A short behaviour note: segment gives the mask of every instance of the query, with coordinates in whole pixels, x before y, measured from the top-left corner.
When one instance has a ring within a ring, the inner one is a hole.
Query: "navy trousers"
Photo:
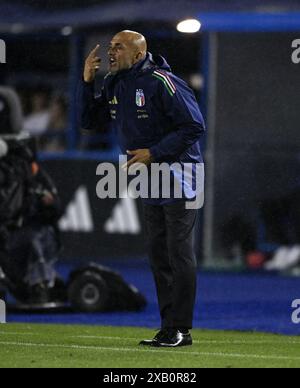
[[[193,324],[193,316],[196,294],[197,264],[194,251],[194,232],[198,210],[186,210],[184,201],[180,201],[175,203],[167,205],[159,206],[144,204],[144,210],[146,226],[146,237],[148,244],[150,258],[150,262],[155,281],[160,312],[161,318],[161,328],[182,328],[191,329]]]

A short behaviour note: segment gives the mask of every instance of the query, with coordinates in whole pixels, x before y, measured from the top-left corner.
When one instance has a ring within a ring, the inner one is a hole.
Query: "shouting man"
[[[121,150],[129,155],[130,159],[126,164],[127,168],[138,163],[150,167],[153,163],[203,164],[200,147],[200,139],[204,131],[204,122],[193,92],[184,81],[172,74],[169,66],[163,57],[153,55],[147,51],[147,43],[144,35],[131,31],[122,31],[113,37],[108,49],[109,63],[109,72],[105,79],[101,94],[95,98],[94,82],[95,75],[102,63],[98,55],[99,45],[92,50],[85,62],[83,79],[80,85],[79,102],[81,106],[81,128],[88,130],[96,130],[109,124],[117,131]],[[151,267],[154,275],[161,318],[161,329],[152,340],[142,340],[140,345],[163,347],[172,347],[192,345],[192,338],[189,330],[192,328],[196,291],[197,266],[193,243],[194,226],[196,222],[197,210],[186,206],[186,199],[177,199],[172,189],[169,197],[149,198],[143,200]],[[188,185],[183,176],[180,183],[182,187]]]

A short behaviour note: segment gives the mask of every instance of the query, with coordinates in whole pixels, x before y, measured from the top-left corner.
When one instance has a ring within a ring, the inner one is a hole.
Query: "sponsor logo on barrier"
[[[131,197],[127,197],[120,200],[114,208],[111,216],[104,225],[104,229],[107,233],[112,234],[131,234],[136,235],[141,233],[141,227],[137,207],[135,202]]]
[[[95,225],[94,225],[88,191],[86,187],[82,186],[77,189],[74,196],[74,200],[68,205],[65,213],[59,222],[59,228],[62,232],[89,233],[93,233],[95,229]],[[142,230],[137,207],[135,200],[129,197],[125,193],[121,197],[120,201],[116,204],[112,211],[111,217],[104,223],[104,230],[109,234],[131,234],[136,235],[140,234]]]
[[[5,64],[6,62],[6,44],[4,40],[0,39],[0,64]]]
[[[79,187],[74,196],[74,200],[69,204],[64,215],[59,222],[59,227],[61,231],[65,232],[90,233],[94,231],[94,225],[91,208],[88,193],[87,187],[81,186],[83,187]]]
[[[291,319],[294,324],[300,324],[300,299],[299,299],[292,301],[292,307],[294,311],[293,311]]]
[[[0,324],[2,323],[6,323],[6,305],[4,301],[0,299]]]
[[[294,49],[292,53],[292,62],[295,64],[299,64],[300,62],[300,39],[295,39],[292,43],[292,48]]]
[[[127,171],[122,166],[128,161],[127,156],[121,155],[119,159],[119,174],[117,174],[117,167],[112,163],[102,163],[98,165],[96,175],[102,177],[99,181],[96,188],[96,192],[99,199],[103,199],[130,198],[135,199],[139,198],[146,199],[168,199],[172,198],[177,199],[186,199],[186,209],[199,209],[203,207],[204,201],[204,163],[175,163],[171,164],[165,163],[152,163],[149,167],[140,163],[133,164]],[[128,182],[130,176],[132,179]]]

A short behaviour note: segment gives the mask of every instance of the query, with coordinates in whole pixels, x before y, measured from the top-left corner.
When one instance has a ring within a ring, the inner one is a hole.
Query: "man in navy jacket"
[[[199,142],[204,130],[204,122],[193,92],[184,81],[172,74],[169,66],[162,56],[153,56],[148,52],[146,40],[141,34],[130,31],[122,31],[113,37],[108,50],[110,73],[105,77],[101,95],[95,96],[94,83],[95,75],[101,64],[101,60],[97,55],[99,45],[94,49],[86,59],[83,78],[79,90],[79,96],[81,127],[86,130],[95,130],[111,125],[117,132],[120,146],[123,153],[129,155],[130,159],[126,164],[126,169],[138,163],[150,167],[154,163],[174,163],[195,165],[203,163]],[[172,190],[169,198],[161,197],[144,199],[144,207],[151,266],[155,279],[161,318],[161,329],[153,339],[143,341],[139,344],[163,347],[173,347],[193,344],[189,330],[192,326],[196,289],[196,262],[193,244],[193,237],[197,211],[186,207],[186,200],[175,198]],[[183,180],[181,185],[188,185]]]

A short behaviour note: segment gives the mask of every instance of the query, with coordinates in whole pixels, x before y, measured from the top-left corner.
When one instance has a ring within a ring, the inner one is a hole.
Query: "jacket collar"
[[[153,59],[153,55],[149,52],[147,52],[145,59],[142,60],[133,66],[131,69],[132,70],[135,72],[143,71],[153,67],[154,65],[155,67],[155,63]]]

